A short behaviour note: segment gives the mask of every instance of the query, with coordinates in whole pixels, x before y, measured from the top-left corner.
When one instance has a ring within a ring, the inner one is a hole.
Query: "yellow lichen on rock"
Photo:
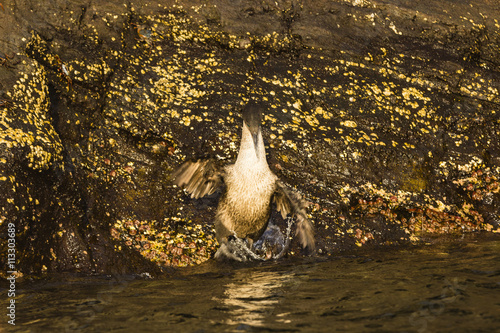
[[[25,158],[28,163],[28,167],[35,169],[48,169],[53,163],[62,159],[61,155],[63,148],[59,137],[49,120],[49,110],[50,102],[48,96],[48,90],[46,82],[46,74],[44,69],[37,61],[26,61],[25,70],[30,72],[30,74],[23,74],[17,81],[9,93],[10,97],[13,102],[13,106],[9,107],[10,113],[5,110],[0,114],[0,125],[3,129],[0,133],[0,143],[10,149],[17,148],[28,148]]]

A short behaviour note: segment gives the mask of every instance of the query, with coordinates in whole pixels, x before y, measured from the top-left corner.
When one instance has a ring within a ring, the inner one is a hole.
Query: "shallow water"
[[[314,259],[282,259],[277,262],[244,264],[223,264],[212,261],[200,266],[180,270],[168,275],[165,279],[147,280],[124,276],[89,278],[55,277],[34,283],[18,285],[16,328],[7,328],[17,332],[224,332],[254,331],[305,332],[500,332],[500,238],[493,240],[457,242],[414,248],[378,250],[363,254]]]

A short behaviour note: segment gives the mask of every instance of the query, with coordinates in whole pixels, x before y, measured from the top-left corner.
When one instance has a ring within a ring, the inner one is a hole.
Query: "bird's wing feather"
[[[307,248],[308,251],[314,251],[315,247],[314,230],[313,226],[306,213],[306,203],[299,194],[288,189],[279,179],[276,183],[276,189],[274,195],[274,201],[284,220],[288,214],[292,214],[297,219],[297,226],[296,233],[303,248]]]
[[[188,161],[182,164],[173,174],[173,181],[176,185],[185,187],[186,191],[190,194],[192,198],[199,198],[214,193],[217,188],[223,183],[223,170],[217,165],[215,160],[211,159],[203,159],[205,160]]]

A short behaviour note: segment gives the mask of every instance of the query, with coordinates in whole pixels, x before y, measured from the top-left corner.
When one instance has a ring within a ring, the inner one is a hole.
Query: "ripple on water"
[[[500,327],[500,238],[488,241],[449,243],[417,248],[377,251],[355,255],[324,258],[283,259],[277,262],[221,263],[211,260],[200,266],[176,271],[163,279],[145,280],[130,276],[79,278],[67,276],[54,276],[32,284],[21,283],[17,302],[18,325],[12,329],[19,332],[88,332],[93,331],[136,332],[139,328],[150,331],[211,332],[267,331],[296,332],[300,331],[323,332],[337,331],[390,332],[448,332],[457,331],[492,332]]]

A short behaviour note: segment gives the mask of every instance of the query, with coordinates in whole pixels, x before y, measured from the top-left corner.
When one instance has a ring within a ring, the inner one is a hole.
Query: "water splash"
[[[225,244],[222,244],[216,254],[216,259],[224,256],[239,261],[259,260],[262,261],[273,259],[275,260],[280,258],[285,254],[289,247],[291,230],[293,223],[293,219],[289,217],[286,221],[287,223],[286,233],[284,236],[279,227],[274,224],[270,223],[267,229],[257,242],[252,245],[250,245],[246,239],[239,238],[235,232],[232,233],[234,237]]]

